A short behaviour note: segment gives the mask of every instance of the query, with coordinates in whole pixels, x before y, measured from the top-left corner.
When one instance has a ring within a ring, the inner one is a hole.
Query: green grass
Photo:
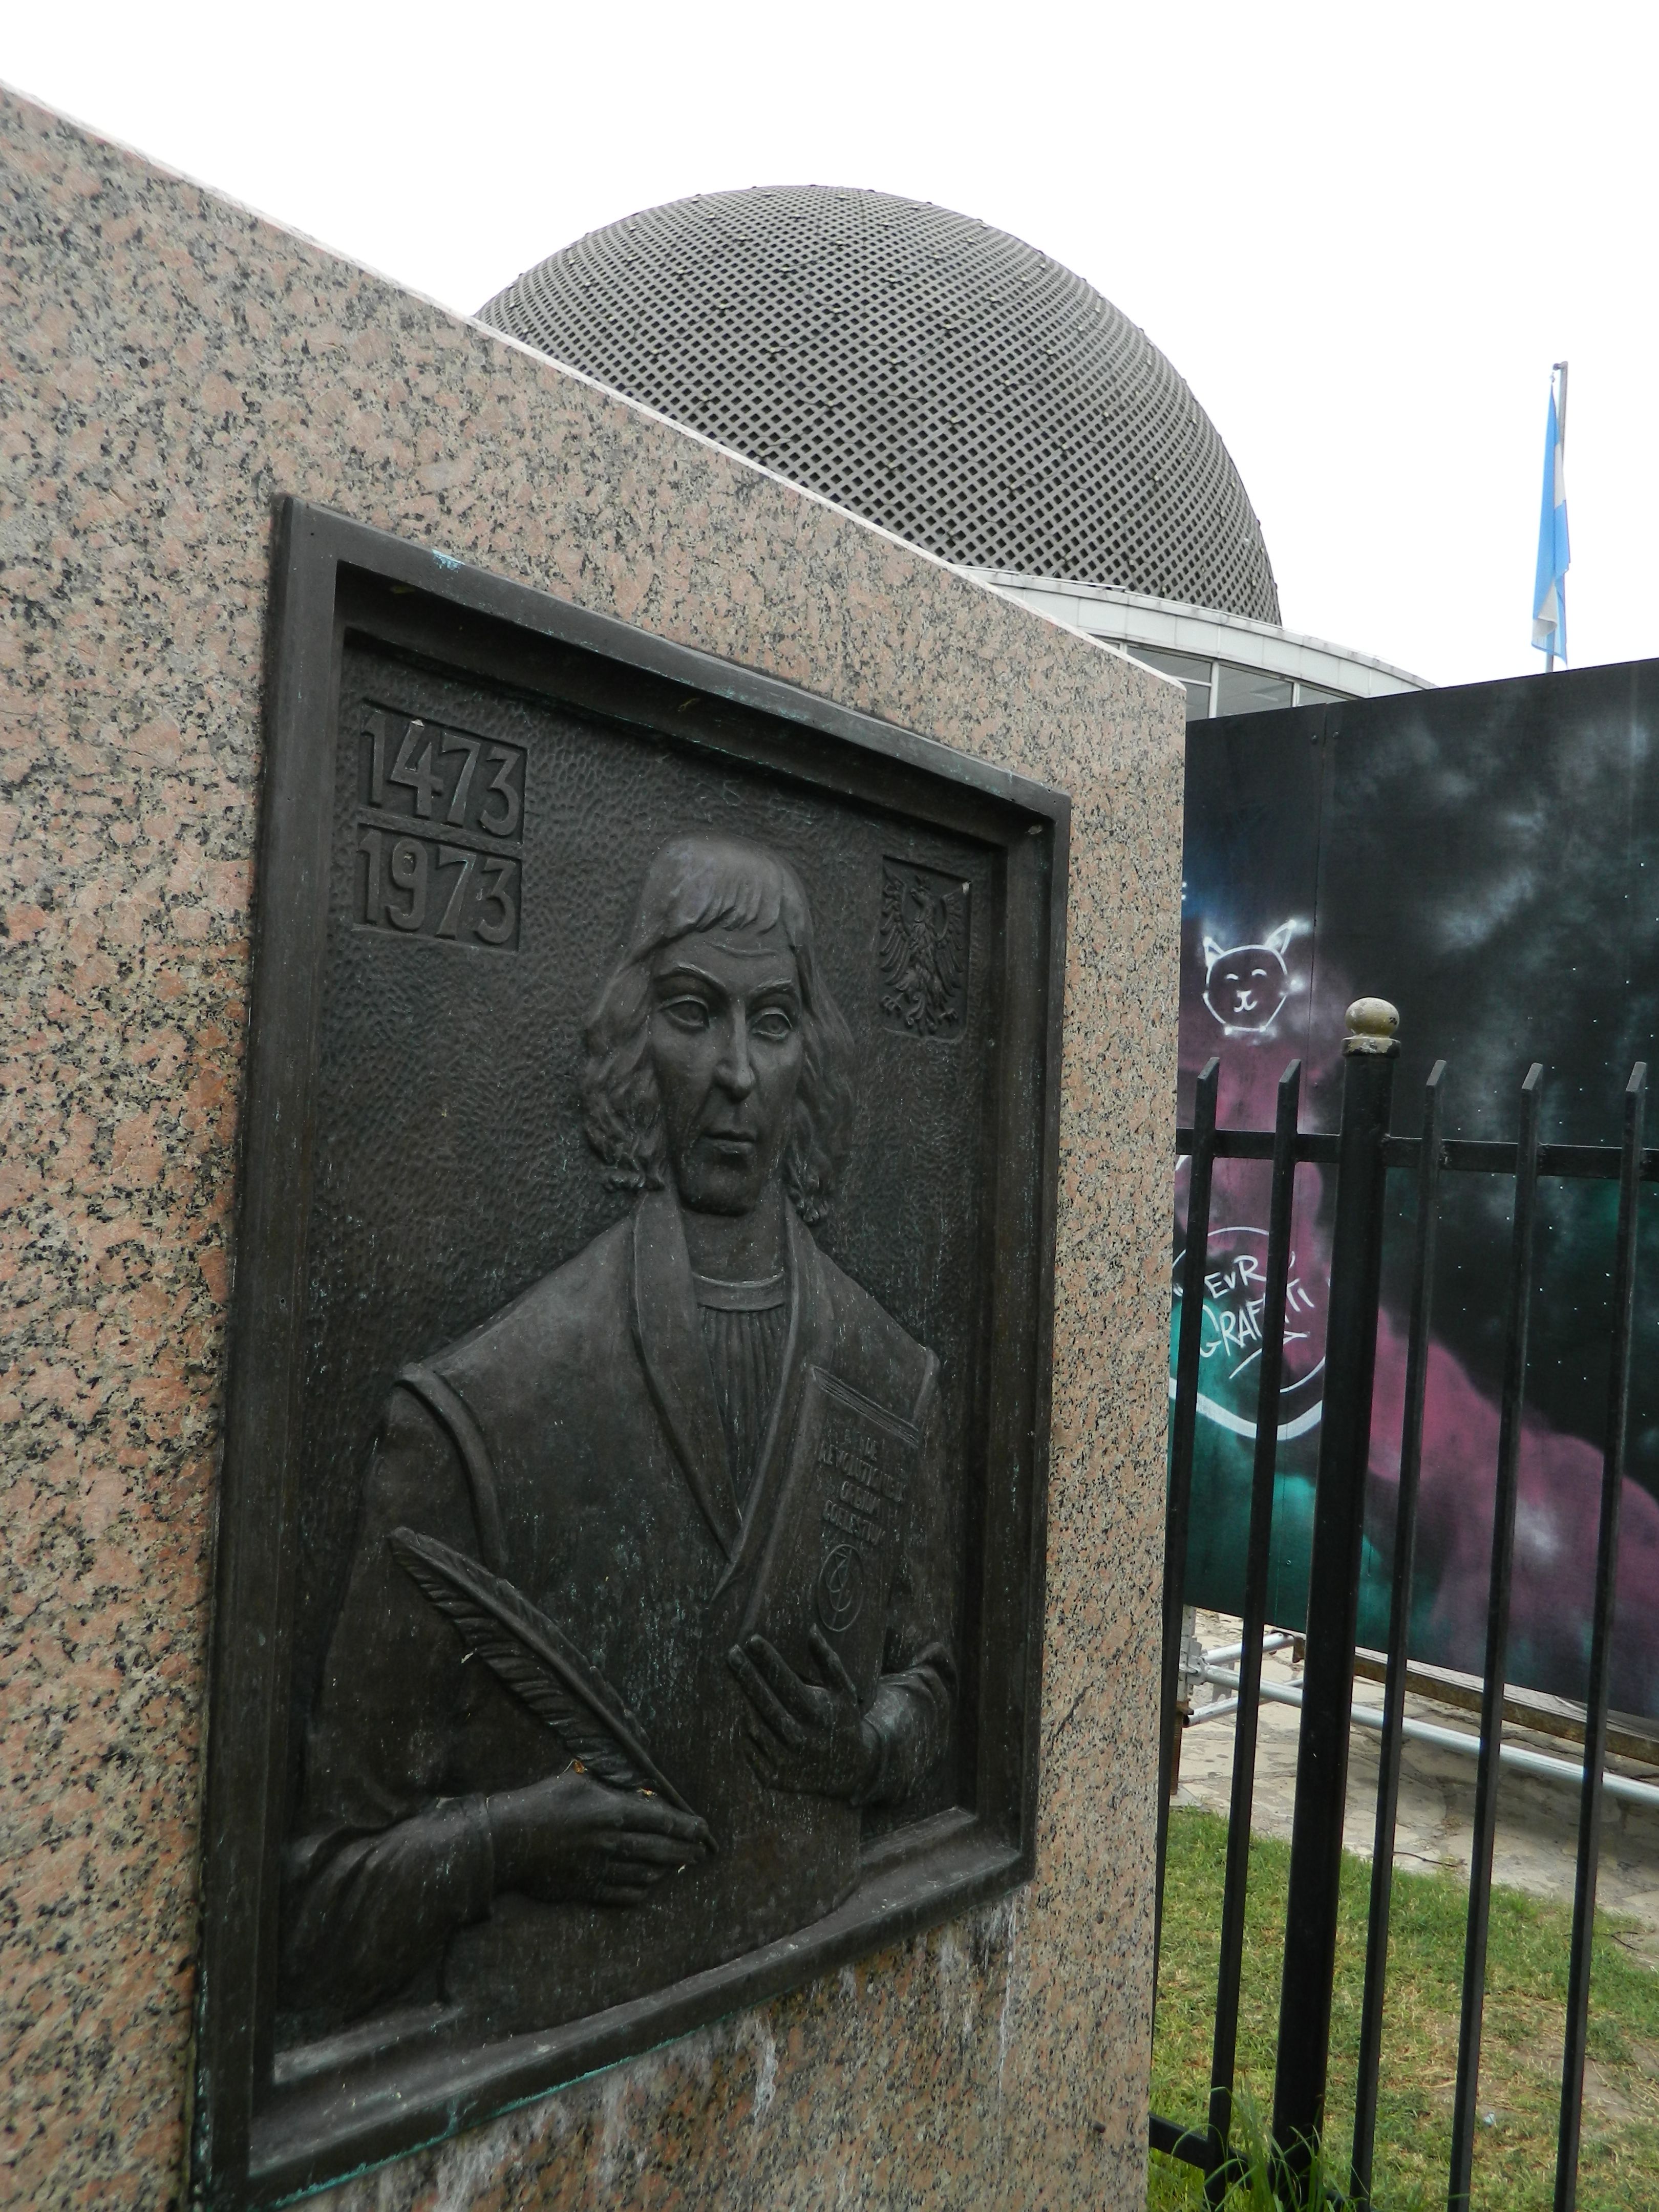
[[[1553,2185],[1571,1924],[1569,1906],[1493,1888],[1473,2202],[1477,2212],[1549,2212]],[[1379,2212],[1444,2205],[1468,1890],[1457,1876],[1395,1872],[1374,2189]],[[1579,2195],[1580,2212],[1653,2212],[1659,2204],[1659,1975],[1635,1953],[1632,1922],[1597,1915]],[[1225,1820],[1191,1809],[1171,1816],[1152,2094],[1153,2110],[1179,2123],[1201,2127],[1205,2119],[1224,1867]],[[1238,2090],[1263,2112],[1271,2106],[1289,1850],[1282,1842],[1253,1840],[1239,2036]],[[1345,1853],[1326,2137],[1333,2174],[1345,2172],[1351,2139],[1370,1866]],[[1196,2172],[1154,2154],[1148,2202],[1152,2212],[1202,2206]],[[1239,2211],[1271,2199],[1240,2194]]]
[[[1220,2212],[1284,2212],[1287,2204],[1304,2205],[1339,2212],[1344,2203],[1340,2157],[1315,2142],[1303,2175],[1293,2184],[1272,2145],[1268,2126],[1249,2088],[1240,2090],[1236,2106],[1225,2197]],[[1202,2188],[1191,2167],[1153,2155],[1148,2201],[1152,2208],[1203,2206]],[[1414,2191],[1401,2200],[1399,2212],[1428,2212],[1422,2197]]]

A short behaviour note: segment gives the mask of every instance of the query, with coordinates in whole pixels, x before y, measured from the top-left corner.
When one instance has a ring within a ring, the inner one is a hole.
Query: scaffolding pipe
[[[1513,1771],[1581,1790],[1584,1781],[1583,1766],[1500,1741],[1498,1753],[1501,1764]],[[1409,1740],[1471,1757],[1479,1757],[1480,1737],[1408,1717],[1403,1723],[1403,1734]],[[1603,1789],[1607,1796],[1650,1810],[1659,1810],[1659,1787],[1604,1771]],[[1261,1698],[1300,1709],[1303,1693],[1298,1686],[1276,1685],[1264,1680],[1259,1687]],[[1237,1693],[1241,1685],[1238,1674],[1208,1662],[1197,1678],[1214,1686]],[[1353,1723],[1381,1732],[1383,1720],[1382,1708],[1356,1703],[1351,1707]],[[1192,1725],[1237,1711],[1237,1695],[1201,1708],[1192,1717]]]
[[[1204,1653],[1206,1666],[1224,1667],[1237,1662],[1243,1656],[1244,1647],[1241,1643],[1210,1649]],[[1296,1637],[1289,1632],[1274,1632],[1265,1637],[1261,1647],[1264,1656],[1295,1644]]]

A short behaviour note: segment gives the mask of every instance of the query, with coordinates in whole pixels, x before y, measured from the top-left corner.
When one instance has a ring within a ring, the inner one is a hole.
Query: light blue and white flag
[[[1565,661],[1567,656],[1564,583],[1571,558],[1565,476],[1565,406],[1559,415],[1556,385],[1553,374],[1548,409],[1532,630],[1533,647]],[[1565,364],[1556,364],[1562,372],[1562,397],[1565,403]]]

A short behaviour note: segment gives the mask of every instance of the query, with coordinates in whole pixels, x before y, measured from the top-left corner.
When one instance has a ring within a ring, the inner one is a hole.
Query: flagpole
[[[1564,459],[1566,430],[1568,364],[1565,360],[1553,364],[1553,376],[1559,379],[1556,398],[1557,410],[1558,446]],[[1553,673],[1555,665],[1555,654],[1553,646],[1547,654],[1547,673]]]

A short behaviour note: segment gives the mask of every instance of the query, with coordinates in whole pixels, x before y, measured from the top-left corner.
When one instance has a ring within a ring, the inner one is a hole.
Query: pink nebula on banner
[[[1417,1655],[1428,1662],[1479,1674],[1484,1666],[1500,1419],[1498,1405],[1478,1389],[1459,1361],[1439,1343],[1431,1342],[1426,1382],[1418,1535]],[[1519,1455],[1508,1678],[1573,1698],[1585,1695],[1603,1468],[1596,1446],[1523,1416]],[[1615,1710],[1633,1713],[1653,1712],[1659,1692],[1659,1503],[1628,1477],[1624,1480],[1610,1701]],[[1395,1523],[1406,1375],[1406,1337],[1386,1312],[1379,1322],[1372,1431],[1372,1530],[1386,1544]]]
[[[1478,1675],[1484,1665],[1500,1411],[1444,1345],[1433,1341],[1429,1353],[1416,1554],[1413,1656]],[[1508,1680],[1579,1699],[1586,1693],[1601,1497],[1601,1462],[1599,1447],[1528,1415],[1521,1435]],[[1610,1703],[1617,1711],[1659,1712],[1659,1503],[1635,1481],[1624,1480]],[[1182,1006],[1182,1073],[1192,1075],[1214,1049],[1222,1056],[1218,1122],[1224,1127],[1272,1129],[1279,1078],[1293,1051],[1269,1031],[1248,1041],[1221,1037],[1200,1006]],[[1393,1551],[1407,1350],[1404,1322],[1383,1313],[1379,1321],[1367,1528],[1385,1559]],[[1266,1223],[1269,1171],[1265,1163],[1222,1161],[1214,1167],[1211,1223]],[[1328,1249],[1318,1224],[1324,1175],[1304,1165],[1297,1174],[1292,1229],[1299,1272],[1328,1276]],[[1303,1087],[1303,1127],[1314,1097],[1340,1079],[1340,1032],[1327,1023],[1307,1040]],[[1187,1162],[1177,1180],[1177,1217],[1185,1222]],[[1323,1343],[1309,1346],[1304,1359],[1322,1356]]]

